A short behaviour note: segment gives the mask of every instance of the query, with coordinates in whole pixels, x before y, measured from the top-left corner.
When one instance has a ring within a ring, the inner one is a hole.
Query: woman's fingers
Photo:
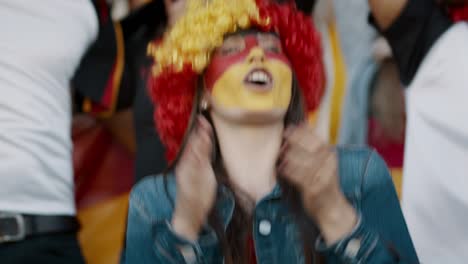
[[[211,155],[213,150],[212,135],[213,134],[211,126],[205,118],[200,116],[197,120],[196,126],[190,137],[187,145],[188,151],[187,155],[189,156],[188,158],[193,160],[193,161],[198,163],[197,165],[203,164],[207,162],[209,163],[211,159]]]
[[[328,146],[320,144],[311,148],[306,147],[297,143],[293,143],[285,142],[282,148],[280,157],[280,161],[285,160],[289,161],[288,164],[300,166],[308,169],[310,173],[314,173],[318,168],[324,160],[324,156],[330,151]]]
[[[211,131],[211,125],[208,121],[203,115],[199,115],[197,118],[198,124],[201,128],[207,131]]]
[[[302,155],[306,154],[301,150],[296,149],[298,148],[286,148],[285,152],[281,156],[279,162],[278,168],[280,175],[294,185],[299,187],[304,180],[304,174],[299,171],[303,169],[300,163],[303,162],[296,157],[298,155]]]
[[[334,152],[328,151],[326,154],[322,156],[322,161],[320,165],[314,173],[315,177],[308,182],[306,184],[311,188],[312,192],[320,193],[320,191],[330,184],[331,181],[335,180],[336,162],[336,157]]]
[[[318,136],[317,136],[312,127],[309,124],[305,123],[298,126],[291,126],[287,128],[284,134],[285,143],[304,149],[310,152],[314,152],[319,151],[321,147],[326,146],[325,142]]]
[[[211,126],[207,120],[203,116],[198,116],[196,122],[195,129],[191,133],[187,142],[185,150],[183,154],[182,159],[199,163],[209,161],[211,158],[211,154],[213,150],[213,142],[212,144],[213,132]]]
[[[174,213],[173,223],[180,223],[180,219],[194,224],[193,234],[198,234],[198,231],[205,220],[214,202],[216,195],[216,188],[217,184],[215,175],[211,164],[212,140],[213,131],[208,121],[202,117],[197,117],[196,124],[189,137],[180,161],[176,165],[177,184],[178,192],[175,212]]]
[[[279,169],[281,174],[285,179],[298,188],[302,195],[303,202],[306,209],[310,216],[320,220],[324,214],[322,208],[329,208],[334,206],[335,203],[345,196],[340,190],[339,178],[337,172],[338,157],[332,147],[325,143],[314,133],[312,128],[304,125],[297,127],[291,127],[286,130],[284,137],[284,141],[279,158]]]
[[[316,185],[321,174],[320,171],[325,164],[331,151],[328,145],[322,142],[322,140],[314,133],[313,128],[306,124],[302,124],[304,125],[288,127],[285,132],[284,137],[284,142],[279,157],[278,168],[282,176],[286,178],[291,183],[302,189],[310,185]]]
[[[195,149],[196,152],[203,157],[210,159],[213,149],[212,134],[213,134],[211,126],[207,120],[204,117],[200,116],[199,119],[197,130],[197,138],[199,141],[198,149]]]

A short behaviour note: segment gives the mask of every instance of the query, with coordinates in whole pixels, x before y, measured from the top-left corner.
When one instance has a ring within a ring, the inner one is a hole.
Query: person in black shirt
[[[382,3],[378,0],[369,0],[375,19],[374,25],[379,29],[389,42],[398,65],[402,83],[406,86],[410,84],[416,74],[421,63],[432,46],[443,33],[448,30],[453,23],[444,11],[436,5],[436,3],[430,0],[417,0],[413,1],[403,0],[390,1],[387,3]]]
[[[127,56],[130,62],[128,66],[129,74],[127,86],[134,91],[133,112],[133,124],[135,128],[135,138],[136,144],[135,155],[135,182],[147,175],[163,172],[167,164],[164,158],[164,149],[160,141],[155,128],[153,118],[154,107],[147,93],[146,84],[147,75],[152,61],[146,56],[146,48],[148,43],[154,39],[161,38],[168,23],[173,23],[177,14],[175,11],[170,9],[173,5],[181,5],[186,0],[170,1],[153,1],[139,9],[122,22],[123,28],[128,30],[127,40]]]

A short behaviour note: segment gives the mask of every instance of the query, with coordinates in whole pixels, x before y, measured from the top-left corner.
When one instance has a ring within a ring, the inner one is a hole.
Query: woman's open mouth
[[[244,85],[245,83],[246,87],[252,90],[260,92],[270,91],[272,89],[273,85],[273,80],[271,75],[268,71],[264,69],[256,68],[249,72],[244,80]]]

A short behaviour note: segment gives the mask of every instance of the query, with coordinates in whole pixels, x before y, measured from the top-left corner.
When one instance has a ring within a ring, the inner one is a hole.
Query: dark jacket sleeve
[[[415,76],[422,62],[440,36],[448,30],[453,23],[446,12],[432,0],[410,0],[406,5],[399,16],[387,30],[381,32],[390,45],[399,70],[401,80],[404,85],[409,85]],[[372,17],[371,18],[371,23],[378,28]]]
[[[360,202],[356,208],[359,214],[359,222],[352,234],[335,244],[327,248],[322,240],[318,242],[318,250],[324,253],[332,258],[337,259],[342,263],[393,263],[408,264],[419,263],[416,253],[400,207],[398,198],[390,175],[384,161],[374,151],[370,157],[366,167],[361,189],[358,193]]]
[[[125,66],[125,49],[122,29],[120,24],[112,20],[110,16],[110,9],[105,1],[97,0],[93,2],[98,19],[98,34],[97,38],[84,55],[71,83],[75,96],[74,95],[75,103],[79,111],[90,113],[101,116],[108,116],[112,114],[116,108],[119,97],[120,88]]]
[[[93,1],[99,20],[99,30],[97,39],[88,49],[81,62],[72,80],[72,86],[75,92],[75,100],[78,110],[103,117],[110,116],[116,111],[132,107],[137,90],[136,79],[141,77],[139,67],[133,57],[135,52],[144,54],[146,50],[146,44],[165,23],[165,15],[161,1],[153,1],[136,11],[121,21],[113,21],[110,16],[110,10],[105,1],[99,0]],[[140,32],[146,32],[142,37]]]

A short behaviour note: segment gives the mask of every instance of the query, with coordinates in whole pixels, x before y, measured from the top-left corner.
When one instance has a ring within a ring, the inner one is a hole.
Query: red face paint
[[[207,89],[211,91],[216,82],[224,73],[228,69],[234,64],[246,62],[249,55],[252,49],[258,47],[263,49],[265,53],[265,59],[272,59],[279,60],[288,65],[290,65],[290,61],[283,52],[281,46],[279,39],[275,38],[274,44],[271,40],[262,41],[261,34],[265,35],[269,33],[253,33],[243,36],[243,42],[236,42],[229,46],[227,54],[225,47],[220,48],[213,54],[212,59],[205,72],[204,80]],[[229,51],[230,48],[233,51]]]

